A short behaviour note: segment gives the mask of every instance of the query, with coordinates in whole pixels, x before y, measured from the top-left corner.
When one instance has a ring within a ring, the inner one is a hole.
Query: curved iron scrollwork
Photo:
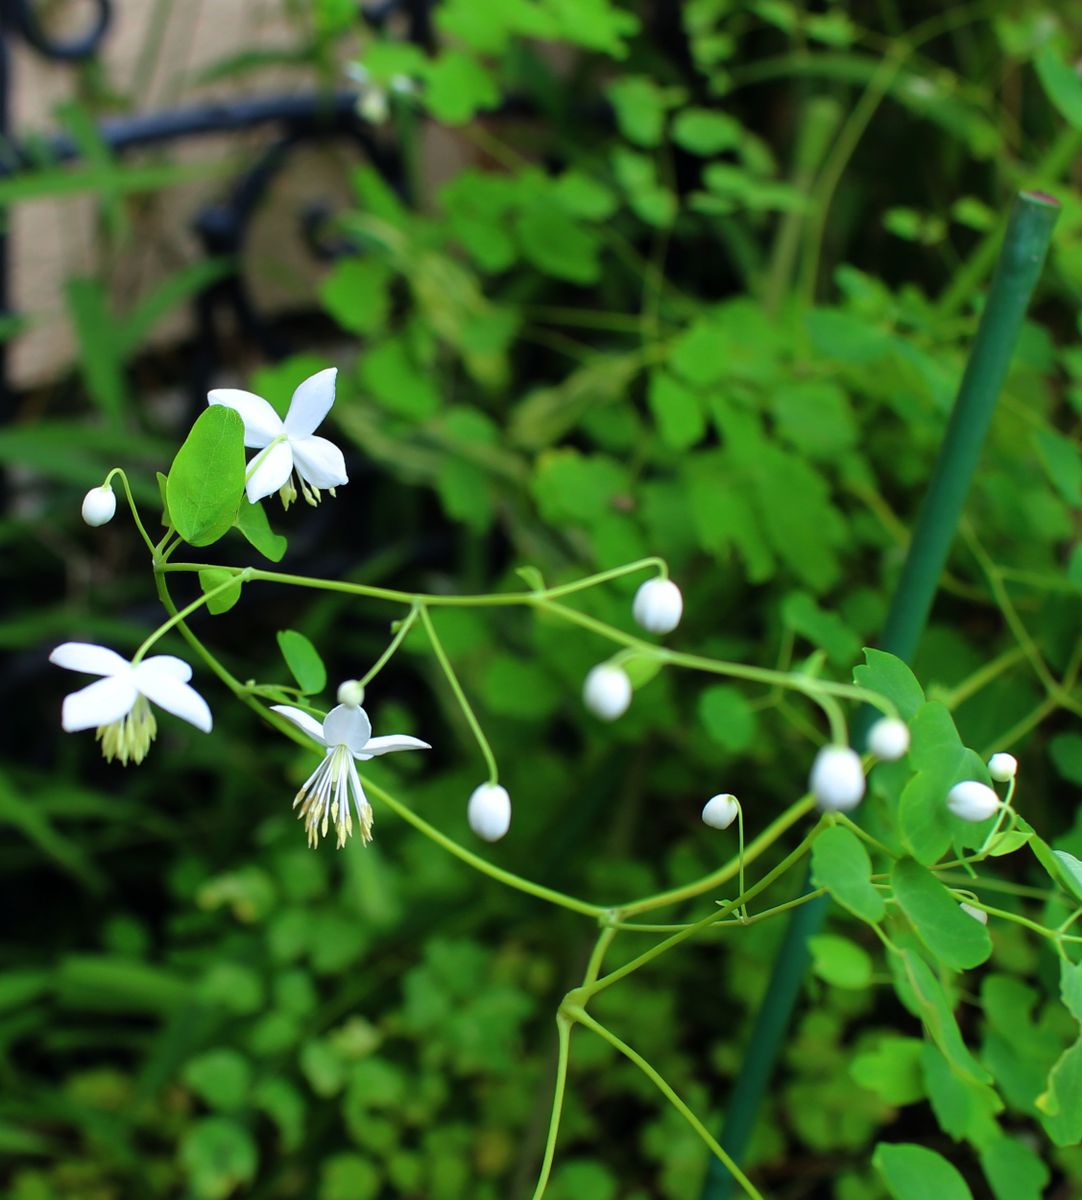
[[[43,25],[36,10],[35,0],[6,0],[5,5],[8,26],[18,30],[29,45],[45,57],[57,61],[80,62],[93,57],[98,51],[111,23],[113,7],[112,0],[93,0],[96,11],[88,28],[78,35],[65,39],[59,39],[51,35]]]

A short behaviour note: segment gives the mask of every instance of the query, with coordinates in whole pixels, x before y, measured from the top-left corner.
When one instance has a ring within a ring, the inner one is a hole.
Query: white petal
[[[306,437],[291,442],[295,463],[299,475],[314,487],[321,489],[329,489],[348,483],[343,454],[335,444],[322,437]]]
[[[281,442],[256,455],[248,466],[250,473],[246,486],[247,495],[250,502],[255,503],[279,490],[289,477],[293,468],[293,454],[288,442]],[[259,463],[253,470],[252,463]]]
[[[316,742],[322,746],[326,745],[323,734],[323,727],[321,722],[302,710],[291,706],[281,705],[274,705],[271,710],[283,716],[297,726]]]
[[[80,690],[65,697],[62,708],[62,726],[65,731],[74,732],[112,723],[123,718],[133,707],[138,697],[138,692],[129,674],[125,673],[100,679]]]
[[[257,395],[243,390],[226,388],[211,390],[208,394],[208,404],[228,407],[237,412],[244,424],[244,445],[250,448],[261,448],[267,446],[276,437],[283,433],[283,422],[268,401]]]
[[[89,674],[111,676],[127,669],[131,665],[128,661],[112,650],[96,644],[69,642],[56,647],[49,656],[49,661],[64,668]]]
[[[192,668],[187,662],[174,656],[168,655],[157,655],[144,660],[137,666],[136,671],[141,675],[146,672],[163,674],[168,678],[178,680],[182,682],[188,682],[192,676]]]
[[[371,738],[363,748],[363,752],[355,755],[359,760],[366,761],[373,757],[392,752],[415,749],[431,749],[430,745],[419,739],[406,735],[391,735]]]
[[[212,715],[206,702],[191,686],[161,671],[137,672],[135,682],[140,692],[164,710],[185,720],[204,732],[209,733],[212,727]]]
[[[363,753],[371,735],[371,725],[366,713],[362,708],[345,705],[338,705],[329,712],[323,723],[323,735],[326,746],[331,747],[345,744],[353,754]]]
[[[334,403],[337,368],[328,368],[306,379],[295,389],[284,424],[285,430],[290,437],[301,439],[309,437],[321,423]]]

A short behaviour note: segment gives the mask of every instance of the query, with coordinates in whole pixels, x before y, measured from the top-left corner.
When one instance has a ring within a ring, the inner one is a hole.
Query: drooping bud
[[[860,757],[849,747],[838,745],[829,745],[821,748],[813,764],[809,779],[809,789],[814,796],[820,809],[827,811],[850,811],[860,803],[865,791],[865,778]]]
[[[508,831],[511,819],[511,802],[507,790],[499,784],[483,783],[474,790],[469,799],[467,813],[468,822],[473,832],[482,839],[491,842],[499,841]]]
[[[633,693],[630,679],[623,669],[608,663],[596,665],[588,674],[583,685],[583,701],[588,710],[601,720],[612,721],[624,714],[630,705]]]
[[[868,750],[881,760],[891,762],[901,759],[908,751],[910,743],[910,735],[908,727],[903,721],[895,718],[884,717],[874,723],[868,733],[867,744]]]
[[[969,916],[983,925],[987,925],[988,921],[988,913],[981,909],[965,902],[960,902],[960,909]]]
[[[992,755],[988,762],[988,769],[992,779],[998,782],[1008,782],[1016,777],[1018,766],[1016,758],[1011,753],[999,752]]]
[[[947,805],[952,814],[961,819],[972,822],[981,822],[992,816],[1000,806],[1000,801],[994,790],[982,782],[970,780],[958,783],[950,789],[947,799]]]
[[[634,620],[644,629],[653,634],[667,634],[676,628],[682,617],[683,601],[680,589],[671,580],[655,578],[642,583],[634,598],[632,609]]]
[[[117,503],[115,494],[110,486],[104,485],[87,491],[82,504],[81,512],[84,522],[91,527],[99,527],[109,522],[115,514]]]
[[[350,679],[340,684],[337,690],[337,699],[339,703],[351,708],[360,707],[364,702],[365,690],[359,681]]]
[[[735,796],[728,793],[714,795],[706,804],[702,811],[702,821],[707,825],[714,828],[723,830],[728,828],[736,819],[739,812],[739,804]]]

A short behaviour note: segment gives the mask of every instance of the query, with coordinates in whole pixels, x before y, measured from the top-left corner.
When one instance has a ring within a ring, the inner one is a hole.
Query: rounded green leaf
[[[817,837],[812,847],[812,877],[816,886],[826,888],[837,902],[861,919],[873,923],[880,921],[886,913],[884,899],[871,883],[871,863],[864,845],[851,830],[839,825],[827,829]]]
[[[972,1200],[972,1194],[964,1179],[954,1166],[939,1154],[922,1146],[910,1144],[891,1144],[881,1143],[877,1146],[872,1162],[894,1200],[928,1200],[933,1197],[937,1200]]]
[[[192,546],[204,546],[216,542],[235,522],[244,490],[246,468],[243,444],[243,423],[237,413],[224,406],[216,405],[207,408],[199,417],[173,461],[166,485],[166,498],[169,515],[178,534]]]
[[[302,691],[306,694],[314,694],[322,691],[327,681],[327,671],[316,648],[306,636],[294,630],[284,630],[277,634],[278,644],[285,660]]]
[[[896,900],[931,953],[943,964],[957,971],[976,966],[987,960],[991,953],[991,939],[986,926],[965,913],[950,893],[933,874],[912,859],[907,858],[897,861],[892,873],[892,883]]]
[[[873,965],[871,958],[863,948],[849,939],[834,935],[821,935],[808,940],[813,959],[813,970],[820,978],[836,987],[852,989],[862,989],[871,983]]]

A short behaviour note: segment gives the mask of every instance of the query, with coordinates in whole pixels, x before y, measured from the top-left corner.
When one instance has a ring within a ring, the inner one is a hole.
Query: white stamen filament
[[[372,812],[364,792],[349,748],[341,743],[329,751],[297,793],[293,807],[300,805],[299,818],[304,820],[309,846],[316,848],[320,836],[326,837],[332,822],[336,831],[337,845],[340,850],[352,833],[353,825],[349,802],[351,794],[357,811],[362,841],[367,844],[371,839]]]

